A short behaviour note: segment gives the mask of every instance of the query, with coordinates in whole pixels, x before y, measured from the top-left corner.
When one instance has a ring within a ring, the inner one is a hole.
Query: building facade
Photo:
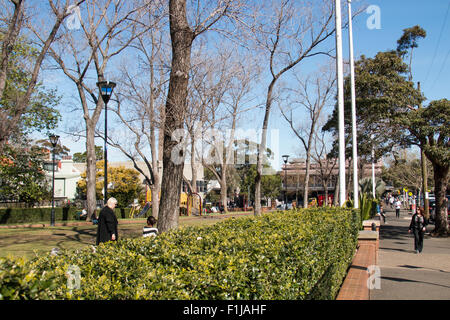
[[[338,163],[338,159],[323,159],[319,162],[313,162],[310,164],[309,177],[309,199],[315,199],[320,206],[327,196],[329,204],[334,200],[334,196],[339,173]],[[297,158],[290,161],[285,165],[283,164],[282,169],[279,173],[282,179],[283,185],[283,190],[287,195],[288,202],[296,201],[299,206],[303,205],[304,184],[306,173],[306,159]],[[347,195],[353,190],[352,177],[352,162],[347,160],[346,163],[346,175]],[[360,163],[358,165],[359,170],[358,175],[360,179],[367,177],[372,177],[372,164]],[[375,176],[379,177],[382,171],[383,164],[382,159],[375,164]]]

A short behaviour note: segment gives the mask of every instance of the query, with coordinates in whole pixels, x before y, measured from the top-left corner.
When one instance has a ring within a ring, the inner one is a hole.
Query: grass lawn
[[[97,226],[91,225],[73,226],[26,228],[0,229],[0,257],[5,257],[9,255],[26,257],[29,258],[37,254],[44,252],[48,252],[55,247],[72,250],[79,249],[95,244],[96,238]],[[146,219],[122,219],[119,222],[119,238],[134,238],[142,236],[142,229],[146,222]],[[222,220],[228,216],[221,216],[219,213],[202,217],[180,217],[180,226],[197,226],[210,225]],[[243,213],[233,213],[234,217],[246,216]],[[134,223],[128,223],[132,220]]]

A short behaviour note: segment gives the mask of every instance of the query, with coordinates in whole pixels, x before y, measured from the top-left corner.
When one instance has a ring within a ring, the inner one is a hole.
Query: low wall
[[[358,241],[358,248],[343,284],[338,295],[337,300],[370,300],[370,292],[368,283],[369,277],[369,267],[372,266],[377,265],[378,261],[379,239],[379,231],[364,230],[359,232]]]

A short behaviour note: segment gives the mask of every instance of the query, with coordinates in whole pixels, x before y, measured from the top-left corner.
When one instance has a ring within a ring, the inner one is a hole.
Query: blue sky
[[[419,40],[419,47],[415,49],[412,66],[413,82],[420,81],[422,90],[429,101],[445,98],[449,99],[450,85],[449,77],[450,73],[450,0],[445,0],[372,0],[364,2],[369,6],[374,5],[380,8],[380,28],[368,29],[367,20],[371,18],[371,14],[363,12],[353,20],[354,58],[358,59],[363,54],[367,57],[372,57],[381,51],[396,49],[397,41],[403,33],[403,29],[419,25],[427,32],[427,38]],[[300,148],[299,141],[286,127],[286,123],[275,114],[271,125],[280,129],[280,156],[278,164],[282,164],[281,154],[289,154],[294,157]],[[343,51],[344,59],[348,59],[349,55],[348,42],[348,30],[343,30]],[[347,14],[346,0],[342,7],[342,14]],[[357,5],[354,0],[352,10]]]
[[[378,6],[380,14],[380,28],[370,29],[366,22],[373,16],[365,11],[355,18],[353,22],[354,52],[356,60],[363,54],[370,58],[378,52],[396,48],[396,42],[402,35],[403,29],[419,25],[427,31],[427,37],[419,41],[419,48],[414,50],[413,71],[413,80],[421,82],[422,90],[429,100],[448,98],[450,66],[450,0],[366,0],[363,4]],[[278,159],[271,163],[278,171],[282,162],[281,155],[288,154],[292,157],[296,157],[301,149],[299,141],[290,130],[286,123],[280,116],[278,108],[274,105],[269,129],[279,130]],[[62,137],[62,143],[71,148],[71,153],[84,152],[85,148],[84,139],[76,142],[70,137],[62,133],[69,123],[82,123],[81,114],[68,111],[67,100],[76,103],[75,87],[70,83],[60,87],[60,93],[64,95],[66,103],[62,112],[65,120],[61,126],[59,132]],[[121,153],[113,148],[108,148],[108,155],[109,161],[120,161],[125,159]],[[348,31],[343,29],[343,51],[344,59],[348,59]],[[301,70],[312,70],[317,63],[312,60],[302,62]],[[262,116],[256,116],[254,124],[259,127],[262,123]],[[347,15],[347,8],[346,1],[343,1],[342,9],[343,15]],[[54,78],[52,82],[68,81],[62,76]],[[354,9],[362,2],[353,0]],[[103,145],[103,140],[97,139],[97,145]],[[267,87],[261,86],[261,92],[265,92]],[[75,99],[70,99],[70,95],[74,95]],[[103,118],[98,122],[103,123]],[[333,109],[331,105],[329,112]],[[283,78],[279,83],[283,82]]]

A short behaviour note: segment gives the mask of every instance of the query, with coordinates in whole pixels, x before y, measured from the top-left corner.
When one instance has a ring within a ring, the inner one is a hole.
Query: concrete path
[[[379,289],[370,290],[370,300],[450,300],[450,238],[432,238],[428,233],[434,229],[434,225],[428,225],[426,234],[424,238],[424,248],[421,254],[416,254],[414,250],[414,236],[408,233],[411,216],[408,211],[402,209],[400,219],[395,218],[395,211],[386,211],[386,224],[381,223],[378,264],[381,278]]]

